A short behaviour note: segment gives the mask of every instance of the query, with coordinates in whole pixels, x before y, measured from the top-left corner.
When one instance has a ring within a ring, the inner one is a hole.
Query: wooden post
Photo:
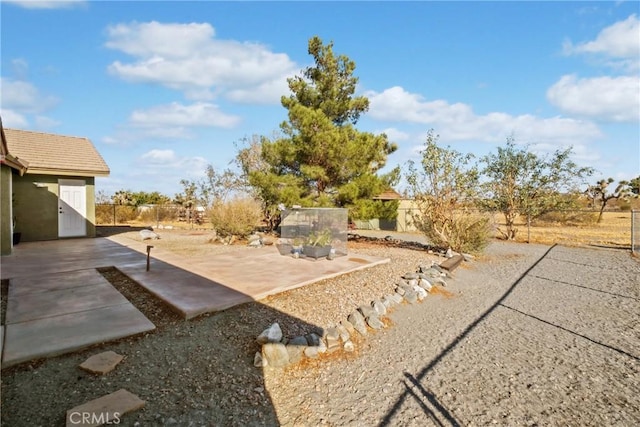
[[[151,249],[155,246],[149,245],[146,246],[147,253],[146,266],[146,270],[147,272],[150,271],[150,253]]]

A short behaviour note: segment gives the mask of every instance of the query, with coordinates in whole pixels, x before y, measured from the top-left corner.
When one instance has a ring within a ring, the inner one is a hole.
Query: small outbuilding
[[[90,140],[82,137],[76,137],[13,129],[2,129],[2,160],[1,187],[2,207],[1,216],[2,222],[1,247],[3,255],[11,252],[12,246],[20,241],[35,241],[74,237],[95,237],[95,176],[109,176],[109,168]]]

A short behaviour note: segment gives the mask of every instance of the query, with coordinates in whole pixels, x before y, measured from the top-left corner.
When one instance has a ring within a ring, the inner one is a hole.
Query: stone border
[[[446,278],[451,277],[449,273],[434,261],[430,266],[421,265],[415,272],[407,272],[394,284],[394,292],[360,306],[336,324],[323,330],[322,336],[312,333],[303,336],[285,337],[278,323],[274,323],[262,332],[255,340],[261,345],[261,350],[255,353],[254,360],[254,366],[258,367],[281,368],[298,363],[305,358],[318,358],[321,354],[334,352],[340,350],[347,352],[355,352],[355,346],[351,338],[357,334],[364,336],[368,335],[369,330],[379,330],[385,328],[384,318],[390,310],[403,303],[414,304],[422,301],[431,291],[436,286],[447,286]]]

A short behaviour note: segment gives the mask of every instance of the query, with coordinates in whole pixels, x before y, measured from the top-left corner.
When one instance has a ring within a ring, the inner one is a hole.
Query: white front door
[[[59,200],[58,204],[59,224],[59,237],[73,237],[86,236],[86,184],[84,180],[75,180],[59,179]]]

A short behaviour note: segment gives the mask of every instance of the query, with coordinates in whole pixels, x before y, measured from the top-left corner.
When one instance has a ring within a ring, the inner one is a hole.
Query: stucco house
[[[95,237],[95,176],[109,176],[109,168],[90,140],[86,138],[12,129],[2,129],[2,161],[1,186],[2,210],[1,215],[2,223],[0,239],[2,254],[11,253],[14,233],[20,233],[21,241],[34,241],[73,237]]]

